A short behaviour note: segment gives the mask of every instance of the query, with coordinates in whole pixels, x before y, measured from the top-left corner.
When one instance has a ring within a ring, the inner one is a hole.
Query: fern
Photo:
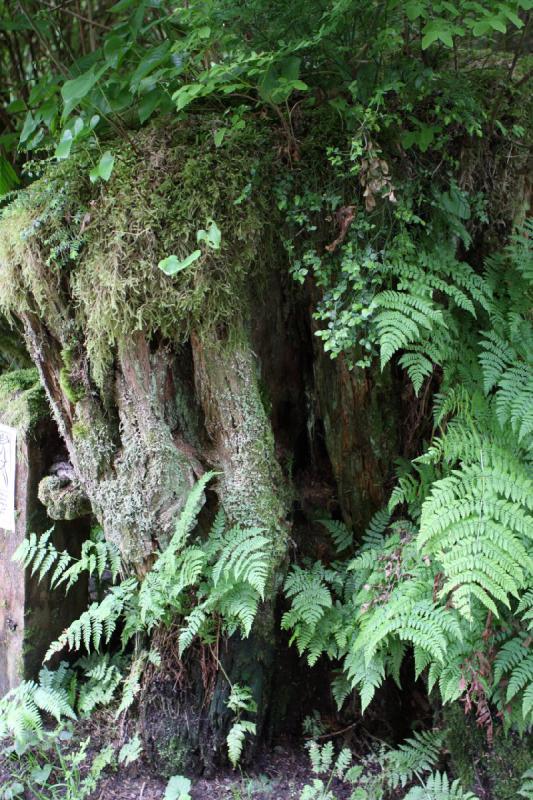
[[[461,786],[458,780],[450,782],[446,774],[437,772],[431,775],[424,784],[423,786],[417,786],[412,788],[405,797],[405,800],[477,800],[477,796],[469,791],[465,791]]]
[[[241,581],[250,585],[259,595],[263,600],[265,587],[269,572],[269,555],[266,548],[269,543],[268,539],[262,535],[264,529],[248,529],[232,528],[220,541],[221,552],[213,569],[212,576],[215,587],[222,577],[233,582]]]
[[[55,672],[43,668],[39,675],[39,681],[24,681],[17,687],[9,691],[0,700],[0,741],[9,736],[18,744],[22,745],[31,733],[40,737],[44,734],[44,718],[47,714],[60,722],[65,718],[73,720],[76,718],[68,687],[72,679],[72,672],[63,661]]]
[[[431,770],[439,760],[444,738],[442,731],[423,731],[408,739],[397,748],[386,752],[382,761],[387,786],[393,789],[404,787],[415,778],[420,780],[422,774]]]
[[[325,581],[319,565],[315,565],[312,571],[306,571],[297,566],[293,567],[286,580],[284,589],[287,597],[291,602],[291,608],[283,615],[281,625],[283,630],[293,629],[291,642],[295,641],[300,654],[309,648],[318,628],[319,624],[328,610],[333,606],[331,592]],[[324,647],[324,642],[320,637],[320,647],[311,649],[308,659],[311,664],[315,662]]]
[[[505,642],[497,654],[494,663],[494,675],[493,680],[495,687],[494,695],[500,706],[502,711],[512,703],[520,709],[521,715],[521,728],[533,724],[533,653],[531,649],[531,635],[524,632]]]
[[[247,733],[255,735],[256,731],[256,724],[250,721],[243,720],[233,724],[227,736],[228,756],[232,765],[236,767],[241,757]]]
[[[58,640],[51,644],[44,658],[45,663],[55,654],[67,646],[70,650],[79,651],[83,645],[89,654],[92,650],[98,650],[102,640],[108,643],[115,629],[119,619],[124,612],[127,603],[134,594],[137,588],[137,582],[135,578],[129,578],[118,586],[112,587],[104,599],[99,603],[92,603],[90,607],[62,633]]]
[[[521,780],[521,785],[518,794],[522,797],[526,798],[526,800],[533,800],[533,767],[524,773]]]
[[[533,562],[527,551],[526,543],[533,535],[529,514],[533,506],[533,484],[521,464],[509,454],[489,442],[481,445],[477,463],[464,463],[449,476],[434,483],[430,495],[423,506],[418,544],[420,549],[439,559],[446,580],[439,594],[444,597],[451,593],[455,607],[470,619],[472,602],[479,601],[495,614],[499,614],[497,602],[510,606],[510,596],[518,596],[519,590],[525,588],[533,575]]]
[[[527,360],[533,345],[533,338],[530,330],[525,329],[521,332],[522,340],[516,348],[510,339],[505,340],[493,330],[487,331],[481,343],[482,351],[479,357],[483,372],[485,392],[496,389],[496,402],[497,416],[502,428],[508,422],[521,441],[533,432],[533,370]],[[524,342],[524,336],[530,340]],[[521,350],[525,351],[523,357]]]
[[[122,658],[118,655],[111,656],[107,653],[101,655],[92,652],[91,655],[78,660],[76,664],[86,681],[80,686],[77,702],[77,706],[81,715],[89,715],[98,705],[109,705],[112,701],[118,686],[123,682],[122,667]]]
[[[90,576],[96,573],[100,579],[106,570],[110,572],[112,580],[116,579],[120,570],[120,555],[118,550],[112,543],[104,541],[101,537],[91,540],[87,540],[83,543],[80,556],[77,560],[66,551],[58,551],[51,540],[53,529],[49,529],[37,539],[36,533],[31,533],[19,546],[13,555],[13,559],[22,563],[25,568],[31,567],[31,574],[38,572],[38,577],[40,581],[51,572],[50,585],[53,589],[65,582],[67,593],[84,571]]]
[[[353,543],[353,532],[342,522],[330,519],[323,519],[319,521],[328,531],[334,543],[336,553],[339,555],[352,547]]]
[[[444,325],[442,311],[435,306],[431,299],[426,296],[387,290],[377,295],[374,299],[374,305],[382,309],[375,317],[375,325],[379,336],[382,368],[386,365],[397,351],[404,349],[419,341],[424,331],[432,331],[439,325]]]
[[[243,712],[256,713],[257,706],[250,688],[239,684],[232,684],[231,691],[227,703],[228,708],[235,713],[235,718],[227,736],[228,755],[231,763],[235,768],[241,757],[247,733],[254,735],[256,734],[256,724],[252,721],[240,719]]]

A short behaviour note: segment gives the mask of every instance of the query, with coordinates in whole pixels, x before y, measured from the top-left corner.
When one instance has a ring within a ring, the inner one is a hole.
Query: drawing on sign
[[[0,528],[11,531],[15,530],[15,480],[16,458],[16,429],[0,424]]]
[[[10,438],[4,433],[0,432],[0,481],[3,485],[4,489],[7,489],[9,481],[9,470],[10,448]]]

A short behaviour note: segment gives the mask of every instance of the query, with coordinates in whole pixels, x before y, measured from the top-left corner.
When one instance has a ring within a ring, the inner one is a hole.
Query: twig
[[[62,12],[66,13],[82,21],[87,22],[91,26],[97,27],[103,30],[108,31],[113,29],[109,26],[98,22],[91,18],[85,16],[80,13],[68,8],[55,6],[49,3],[44,0],[41,0],[42,4],[52,11],[58,10]]]
[[[319,736],[310,736],[304,738],[307,740],[320,740],[334,737],[342,734],[350,730],[355,727],[359,723],[357,721],[340,730],[330,733],[323,734]]]

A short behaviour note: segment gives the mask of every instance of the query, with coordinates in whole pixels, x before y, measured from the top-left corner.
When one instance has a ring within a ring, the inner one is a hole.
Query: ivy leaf
[[[177,775],[171,777],[168,783],[165,791],[164,800],[191,800],[189,792],[191,788],[191,781],[183,776]]]
[[[223,141],[226,132],[227,131],[223,128],[216,131],[215,130],[214,137],[214,141],[216,148],[220,147]]]
[[[188,256],[181,260],[175,255],[171,255],[162,260],[158,264],[158,268],[162,270],[167,275],[172,276],[176,274],[189,266],[200,258],[202,254],[200,249],[194,251]]]
[[[106,151],[102,156],[97,166],[90,171],[90,180],[93,184],[100,179],[106,182],[110,180],[114,165],[114,157],[111,151]]]
[[[31,780],[42,786],[46,783],[49,777],[52,770],[52,764],[45,764],[42,768],[34,767],[31,771],[30,776]]]

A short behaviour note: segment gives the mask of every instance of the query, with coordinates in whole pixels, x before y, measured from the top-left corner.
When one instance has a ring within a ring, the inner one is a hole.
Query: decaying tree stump
[[[258,138],[213,147],[206,138],[202,148],[196,148],[196,131],[144,132],[138,144],[144,155],[142,162],[122,144],[111,181],[102,187],[89,184],[85,163],[74,161],[33,185],[26,200],[5,217],[0,228],[0,305],[23,323],[27,346],[39,373],[68,454],[75,481],[76,503],[88,503],[106,535],[120,550],[125,570],[142,578],[169,539],[175,519],[197,477],[210,468],[219,473],[213,490],[230,523],[263,528],[271,543],[271,570],[265,599],[248,640],[233,636],[218,655],[230,679],[252,686],[258,705],[257,723],[259,736],[272,698],[279,596],[292,548],[313,549],[306,515],[327,495],[349,523],[361,527],[382,500],[377,483],[387,471],[393,419],[388,419],[390,408],[371,405],[369,387],[338,365],[329,364],[313,347],[308,297],[286,289],[286,267],[276,238],[265,178],[261,194],[246,195],[251,174],[257,167]],[[146,729],[152,738],[187,730],[175,749],[183,760],[184,747],[205,767],[213,762],[227,729],[228,715],[224,703],[229,689],[221,671],[206,698],[199,664],[191,665],[187,691],[181,696],[171,687],[168,702],[157,707],[158,725],[150,727],[149,712],[145,714]],[[195,265],[169,278],[158,269],[158,261],[173,252],[182,257],[195,248],[196,231],[215,219],[222,234],[221,250],[205,251]],[[50,479],[40,489],[53,514],[59,514],[63,498]],[[307,492],[306,483],[322,487],[319,492]]]

